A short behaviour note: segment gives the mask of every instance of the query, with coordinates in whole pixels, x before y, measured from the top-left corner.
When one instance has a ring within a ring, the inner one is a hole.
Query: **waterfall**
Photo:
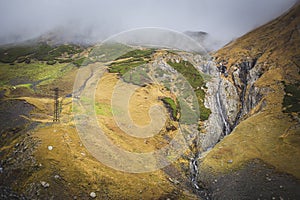
[[[231,130],[230,124],[229,124],[227,116],[225,110],[224,106],[220,97],[220,89],[222,81],[222,79],[219,80],[218,89],[216,95],[216,97],[217,107],[222,121],[224,126],[223,129],[223,135],[225,136],[229,134],[230,134]]]
[[[197,164],[198,155],[196,155],[194,159],[193,157],[190,161],[191,178],[192,185],[196,188],[195,189],[199,190],[201,188],[198,185],[197,181],[198,171],[198,162]]]

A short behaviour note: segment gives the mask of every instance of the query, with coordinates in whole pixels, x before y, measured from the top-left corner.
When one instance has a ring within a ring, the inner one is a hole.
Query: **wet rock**
[[[201,141],[203,150],[206,150],[215,145],[218,141],[223,131],[223,123],[220,117],[220,116],[217,104],[216,95],[218,91],[218,87],[219,79],[218,77],[214,77],[206,85],[208,89],[206,94],[205,99],[204,105],[210,109],[211,113],[208,119],[204,124],[204,128],[206,133],[201,136],[202,137]]]
[[[241,119],[247,115],[257,105],[258,105],[262,98],[264,93],[261,88],[256,87],[255,83],[263,73],[261,65],[256,63],[257,59],[247,58],[249,59],[235,64],[234,71],[230,70],[230,76],[226,77],[220,75],[221,73],[216,71],[211,74],[213,78],[206,84],[207,87],[205,101],[205,106],[211,110],[211,114],[203,126],[206,134],[201,136],[201,144],[204,151],[212,147],[225,136],[229,134],[239,123]],[[211,67],[217,69],[217,66]]]
[[[220,98],[222,101],[222,106],[223,111],[227,117],[229,124],[232,125],[234,124],[239,111],[240,100],[239,97],[237,90],[233,83],[232,83],[226,79],[222,79],[220,85],[219,90]]]

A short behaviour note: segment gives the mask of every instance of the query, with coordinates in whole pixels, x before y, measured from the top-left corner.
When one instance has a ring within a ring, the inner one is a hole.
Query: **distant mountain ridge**
[[[77,31],[71,31],[66,27],[59,27],[55,29],[47,32],[37,37],[27,40],[9,44],[1,45],[0,46],[16,46],[25,44],[28,45],[39,43],[45,43],[51,46],[55,46],[65,44],[71,44],[83,46],[91,46],[100,43],[105,40],[109,38],[109,35],[105,37],[101,37],[97,35],[91,30],[87,30],[83,32],[81,31],[75,32]],[[215,50],[220,44],[216,39],[211,37],[211,35],[206,32],[202,31],[185,31],[183,33],[195,41],[207,51]],[[150,30],[150,35],[153,35]],[[167,30],[161,29],[165,32]],[[167,31],[172,32],[171,29]],[[143,35],[144,33],[140,34]],[[176,31],[173,32],[176,33]],[[160,40],[162,39],[157,39]]]
[[[202,42],[208,37],[208,33],[203,31],[185,31],[184,34],[185,34],[197,41],[201,43]]]

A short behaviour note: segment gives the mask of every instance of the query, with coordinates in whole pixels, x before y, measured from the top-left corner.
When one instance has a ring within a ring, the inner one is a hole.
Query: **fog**
[[[218,48],[228,42],[265,23],[278,16],[289,9],[297,0],[84,0],[0,0],[0,44],[18,42],[38,37],[45,34],[54,36],[64,40],[78,42],[91,42],[100,41],[120,32],[143,27],[158,27],[170,29],[181,32],[188,31],[203,31],[209,33],[210,37],[215,39],[214,48]]]

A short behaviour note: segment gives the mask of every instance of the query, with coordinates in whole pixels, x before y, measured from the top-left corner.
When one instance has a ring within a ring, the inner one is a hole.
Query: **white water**
[[[223,133],[225,136],[229,134],[230,134],[231,130],[230,126],[228,122],[226,114],[225,115],[224,110],[220,97],[220,90],[221,82],[222,80],[220,79],[218,87],[218,90],[216,94],[217,107],[223,123],[225,127],[225,129]]]

